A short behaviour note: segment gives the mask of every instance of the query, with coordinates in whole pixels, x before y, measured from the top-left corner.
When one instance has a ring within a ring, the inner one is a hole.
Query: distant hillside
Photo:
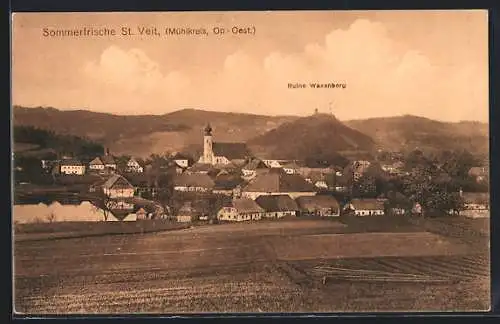
[[[214,137],[215,141],[244,142],[271,129],[276,128],[284,122],[292,120],[297,117],[274,117],[245,114],[214,112],[190,109],[186,109],[163,115],[120,116],[109,114],[92,112],[83,110],[71,111],[63,111],[52,108],[34,108],[14,107],[14,125],[27,125],[50,130],[64,134],[72,134],[93,139],[106,145],[115,154],[128,154],[140,156],[146,156],[152,153],[163,153],[167,151],[179,151],[186,147],[198,146],[202,144],[202,131],[207,122],[210,122],[214,130]]]
[[[56,156],[59,152],[60,154],[71,153],[81,157],[89,158],[103,153],[104,149],[102,145],[93,141],[73,135],[68,135],[56,134],[55,132],[36,128],[32,126],[22,126],[18,125],[13,128],[14,145],[13,150],[16,158],[25,157],[43,158],[49,156]]]
[[[65,111],[52,108],[32,108],[14,107],[13,124],[20,126],[31,126],[52,131],[58,134],[69,134],[94,140],[108,147],[113,154],[127,154],[144,157],[154,153],[164,153],[168,151],[178,151],[188,148],[192,152],[199,152],[202,145],[202,130],[208,121],[214,129],[214,140],[226,142],[248,142],[253,150],[258,153],[291,156],[304,153],[311,155],[331,154],[341,151],[342,156],[347,156],[346,150],[356,155],[362,150],[370,151],[373,147],[393,150],[432,149],[466,149],[472,152],[488,153],[488,124],[474,122],[446,123],[420,117],[410,116],[356,120],[341,123],[330,115],[317,115],[303,118],[291,116],[265,116],[186,109],[162,115],[120,116],[83,110]]]
[[[286,159],[300,159],[315,158],[321,160],[333,160],[338,159],[340,151],[369,151],[373,149],[374,145],[374,141],[368,136],[358,131],[348,127],[331,115],[320,114],[302,118],[286,123],[277,128],[255,138],[248,142],[253,151],[264,157],[270,156]]]
[[[344,123],[350,127],[358,130],[372,137],[377,143],[378,147],[389,150],[412,150],[416,148],[423,150],[443,150],[466,149],[475,153],[485,153],[489,152],[489,125],[485,123],[467,121],[456,123],[450,123],[437,121],[417,116],[405,115],[406,116],[383,118],[375,118],[363,120],[352,120]]]

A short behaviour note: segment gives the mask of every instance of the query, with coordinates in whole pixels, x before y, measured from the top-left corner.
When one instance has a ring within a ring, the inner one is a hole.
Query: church
[[[204,138],[203,153],[198,162],[206,164],[217,165],[240,164],[244,164],[251,155],[251,154],[245,143],[216,142],[213,142],[212,129],[209,123],[204,130]]]

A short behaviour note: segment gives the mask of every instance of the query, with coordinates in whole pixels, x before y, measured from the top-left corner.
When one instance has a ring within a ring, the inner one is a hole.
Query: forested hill
[[[41,129],[31,126],[14,126],[13,132],[14,142],[13,150],[17,157],[37,157],[52,156],[60,154],[70,154],[76,157],[87,158],[93,157],[104,153],[104,148],[101,144],[78,136],[62,134],[58,134],[53,131]]]

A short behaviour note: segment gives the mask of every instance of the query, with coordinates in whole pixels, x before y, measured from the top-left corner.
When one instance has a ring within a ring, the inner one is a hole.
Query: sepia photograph
[[[13,312],[18,315],[284,313],[483,312],[491,310],[490,231],[488,11],[481,10],[364,11],[76,12],[11,14],[11,67]]]

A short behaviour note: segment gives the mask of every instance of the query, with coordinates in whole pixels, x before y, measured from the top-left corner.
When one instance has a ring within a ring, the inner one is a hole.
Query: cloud
[[[121,94],[161,95],[167,93],[176,93],[184,88],[189,86],[190,80],[183,73],[176,71],[172,71],[166,74],[162,73],[159,64],[148,57],[144,51],[135,48],[126,51],[116,46],[111,46],[105,49],[98,60],[89,62],[85,65],[84,70],[85,75],[95,81],[100,85],[109,87],[115,90],[120,90],[126,92]]]
[[[437,65],[428,54],[399,41],[395,42],[383,24],[364,19],[358,19],[345,29],[336,29],[327,34],[321,42],[307,44],[301,51],[293,53],[274,51],[262,57],[255,56],[250,49],[237,51],[226,56],[221,66],[173,71],[162,71],[162,62],[155,62],[143,50],[137,49],[124,50],[114,45],[105,49],[97,60],[87,63],[83,70],[86,77],[101,88],[99,97],[94,104],[119,107],[127,106],[145,113],[161,113],[187,107],[268,114],[309,114],[316,108],[326,112],[330,102],[335,102],[333,111],[340,119],[361,118],[406,114],[424,115],[428,117],[440,119],[446,116],[453,119],[461,110],[464,118],[487,99],[487,67],[477,66],[467,62],[459,66]],[[287,89],[288,82],[342,82],[347,84],[347,89]],[[463,80],[476,80],[475,84],[468,84]]]

